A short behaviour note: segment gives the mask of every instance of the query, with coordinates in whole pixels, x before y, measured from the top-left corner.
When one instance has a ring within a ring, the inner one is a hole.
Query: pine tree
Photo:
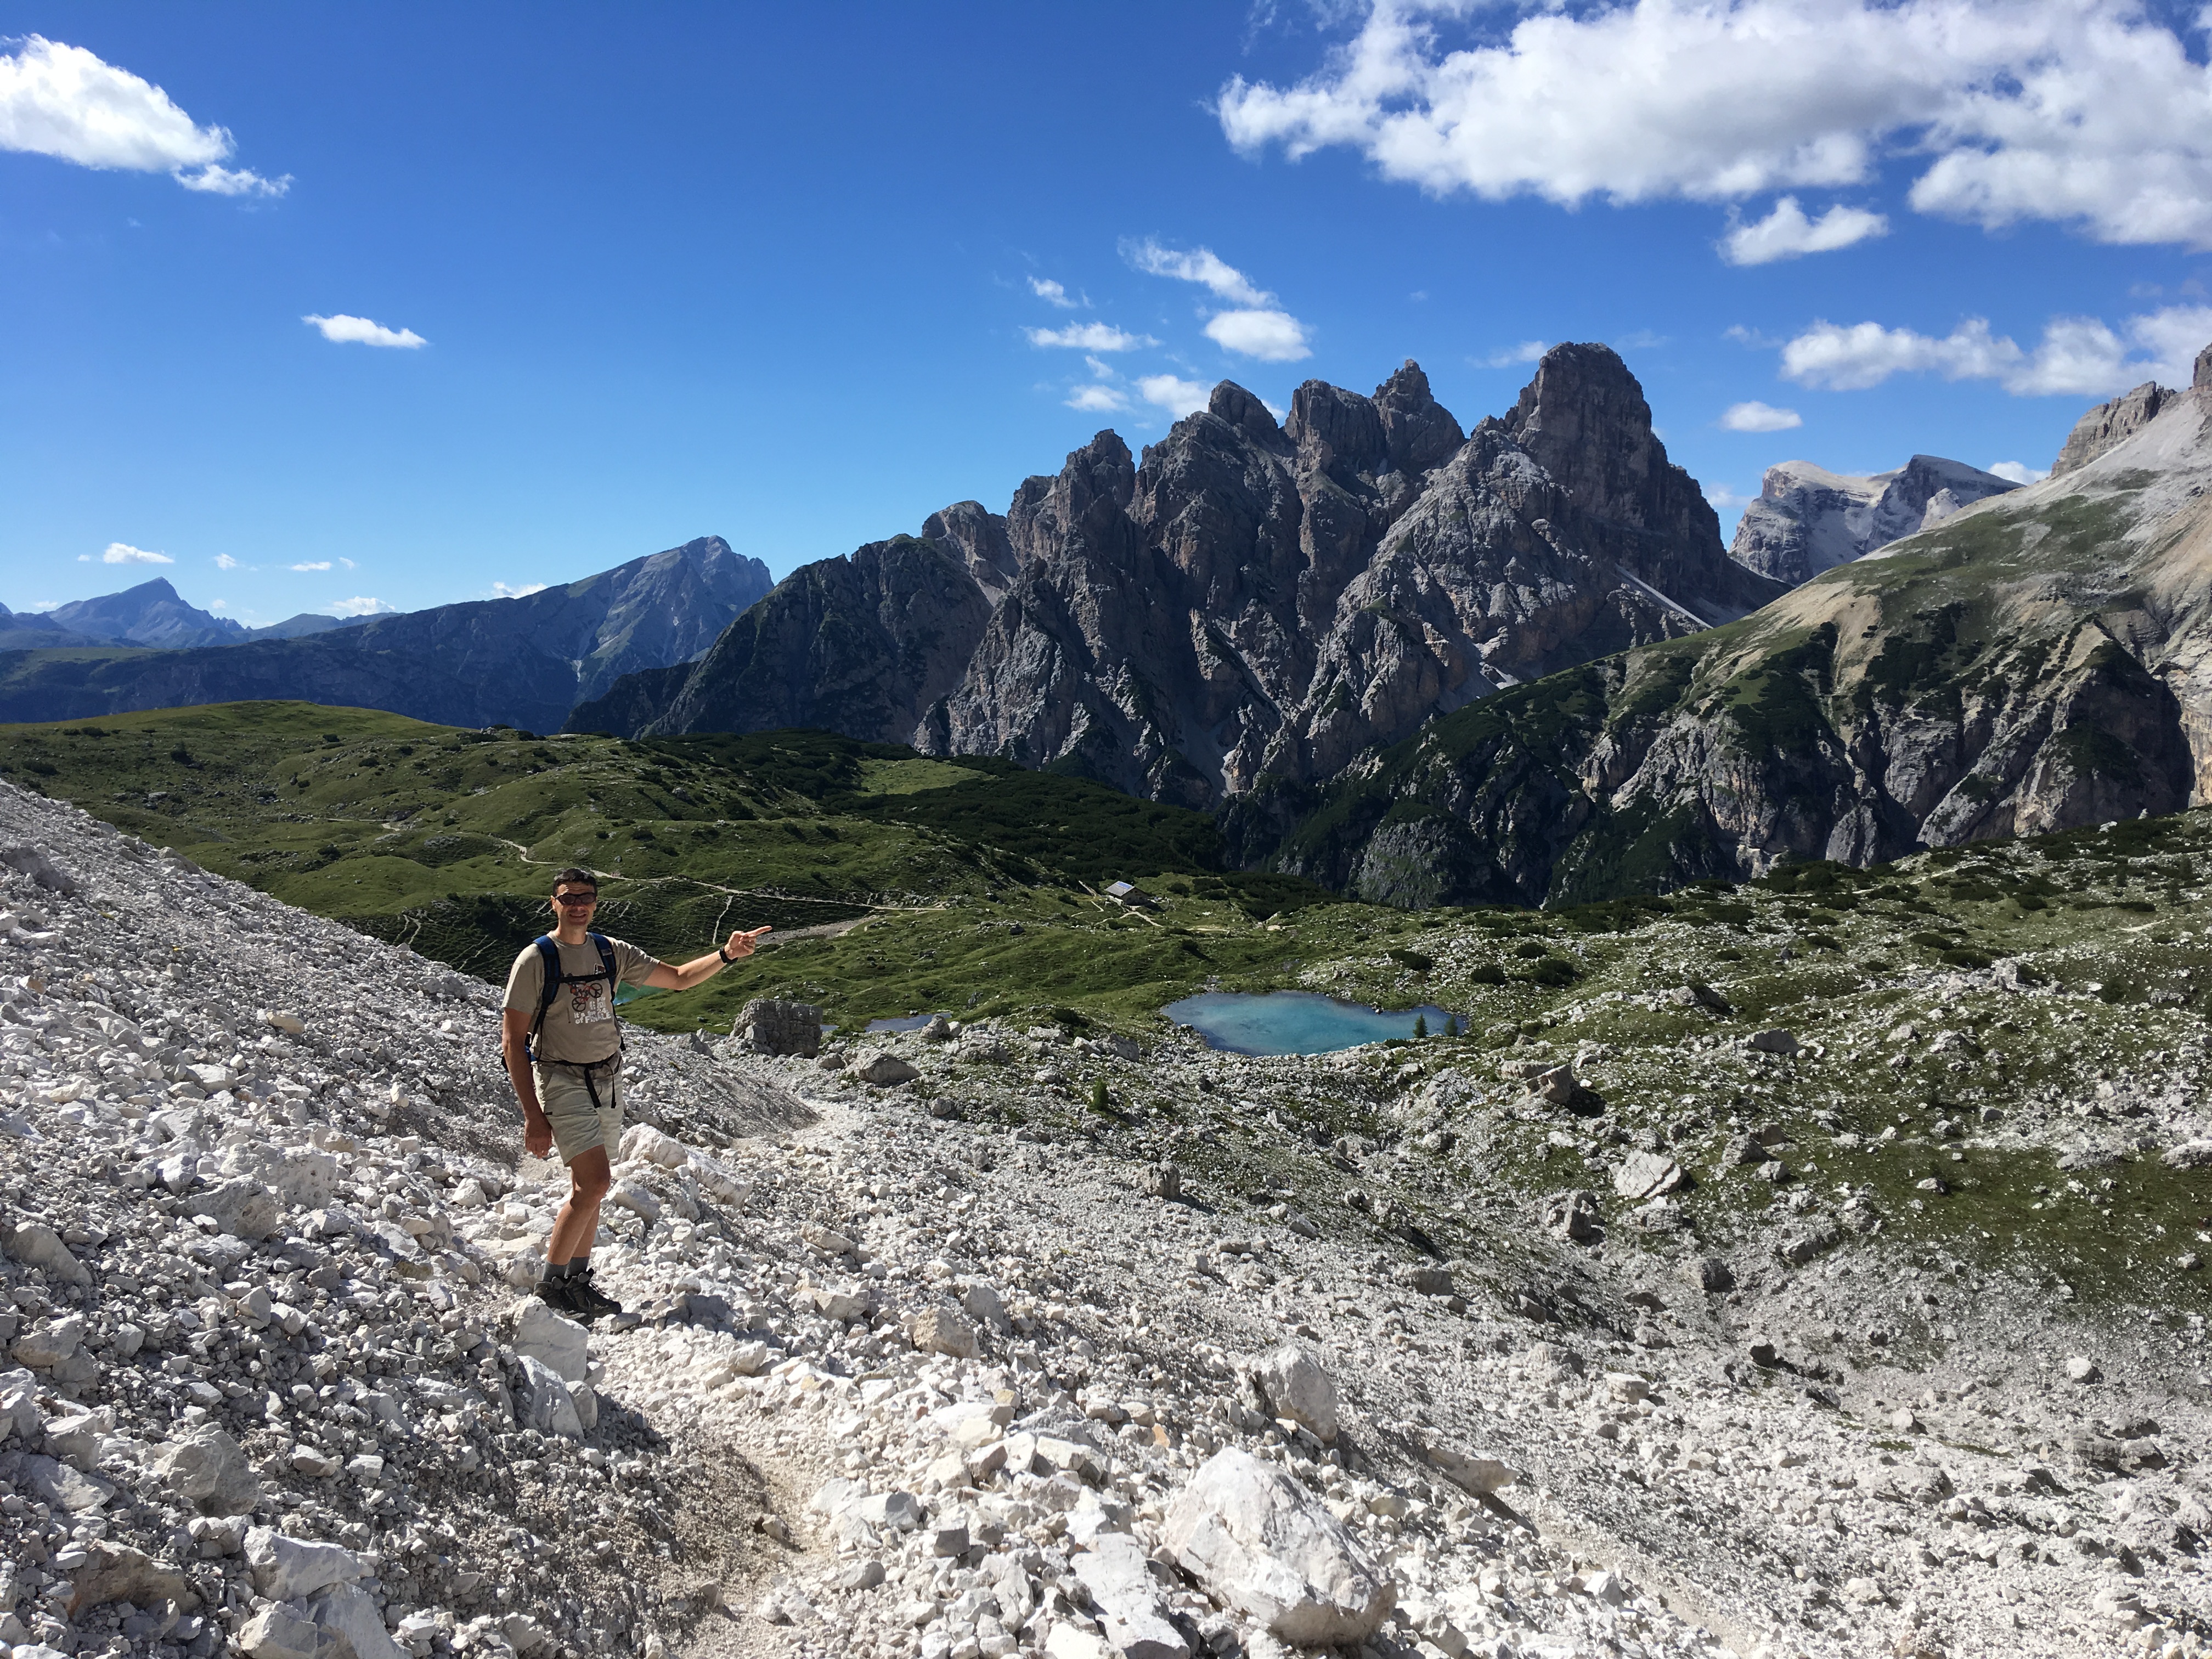
[[[1425,1039],[1429,1035],[1425,1014],[1417,1014],[1413,1030],[1413,1036],[1417,1039]]]

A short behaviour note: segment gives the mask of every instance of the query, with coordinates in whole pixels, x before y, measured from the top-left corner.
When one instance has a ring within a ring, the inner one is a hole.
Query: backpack
[[[618,983],[616,954],[610,940],[604,935],[592,931],[586,937],[596,947],[602,964],[599,974],[574,976],[565,975],[558,945],[550,934],[538,936],[534,944],[541,957],[543,983],[538,1007],[526,1041],[526,1058],[536,1062],[535,1042],[563,983],[586,983],[604,978],[607,982],[611,1004]],[[619,1024],[617,1020],[617,1052],[615,1060],[620,1060]]]

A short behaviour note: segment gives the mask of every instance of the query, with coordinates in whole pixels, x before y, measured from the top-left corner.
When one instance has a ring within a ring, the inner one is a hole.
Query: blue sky
[[[1411,356],[1465,424],[1510,405],[1534,342],[1609,341],[1642,379],[1669,447],[1732,520],[1768,464],[1799,457],[1844,471],[1895,466],[1914,451],[2041,469],[2085,406],[2154,373],[2170,381],[2212,335],[2212,112],[2194,15],[2088,0],[1733,0],[1733,4],[1310,5],[1042,7],[7,5],[0,27],[0,298],[12,323],[0,370],[0,599],[18,610],[112,590],[155,574],[251,623],[370,601],[409,609],[574,577],[711,532],[781,573],[903,530],[963,496],[1002,510],[1014,485],[1109,424],[1140,446],[1218,378],[1236,378],[1279,409],[1308,376],[1368,390]]]

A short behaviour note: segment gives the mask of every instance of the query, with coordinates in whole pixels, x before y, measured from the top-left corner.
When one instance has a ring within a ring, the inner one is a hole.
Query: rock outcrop
[[[2089,463],[2146,426],[2184,393],[2148,381],[2119,398],[2097,406],[2081,416],[2050,469],[2052,477],[2072,471]]]
[[[685,661],[705,650],[770,584],[765,566],[710,536],[571,583],[523,596],[442,606],[301,634],[312,618],[297,618],[243,642],[94,656],[48,650],[0,653],[0,721],[83,719],[136,710],[257,699],[284,699],[378,708],[441,723],[478,726],[501,722],[534,730],[555,730],[580,698],[596,696],[625,674]],[[161,616],[165,602],[139,608],[142,631]],[[123,615],[81,616],[70,626],[109,625]],[[112,599],[131,598],[167,585],[158,581]],[[66,606],[51,615],[67,623],[76,611]]]
[[[2166,402],[2150,422],[2073,471],[1981,502],[1867,559],[1832,568],[1744,622],[1571,669],[1433,721],[1416,738],[1367,757],[1326,787],[1285,779],[1231,804],[1221,822],[1231,854],[1383,902],[1565,903],[1759,874],[1784,861],[1824,859],[1864,866],[1921,848],[2168,813],[2212,797],[2212,453],[2202,390]]]
[[[1793,586],[1909,535],[1934,527],[1974,502],[2020,487],[2010,481],[1956,461],[1917,454],[1904,467],[1870,476],[1838,475],[1804,461],[1787,461],[1766,471],[1760,495],[1743,513],[1731,545],[1730,558],[1747,568]]]
[[[1072,454],[1059,475],[1025,480],[1002,520],[967,501],[932,517],[923,532],[798,570],[690,671],[632,678],[574,712],[570,729],[659,734],[818,724],[854,737],[1075,770],[1148,798],[1202,807],[1251,788],[1261,776],[1326,777],[1366,749],[1403,738],[1431,716],[1566,665],[1742,616],[1782,590],[1724,557],[1714,515],[1689,476],[1668,460],[1637,380],[1606,347],[1555,348],[1510,413],[1464,432],[1410,362],[1368,397],[1314,380],[1297,388],[1285,422],[1231,381],[1139,458],[1110,430]]]

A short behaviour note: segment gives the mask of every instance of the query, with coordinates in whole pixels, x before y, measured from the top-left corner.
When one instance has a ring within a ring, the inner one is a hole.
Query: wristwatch
[[[718,957],[724,965],[727,965],[733,961],[737,959],[727,953],[726,947],[718,947],[717,951]]]

